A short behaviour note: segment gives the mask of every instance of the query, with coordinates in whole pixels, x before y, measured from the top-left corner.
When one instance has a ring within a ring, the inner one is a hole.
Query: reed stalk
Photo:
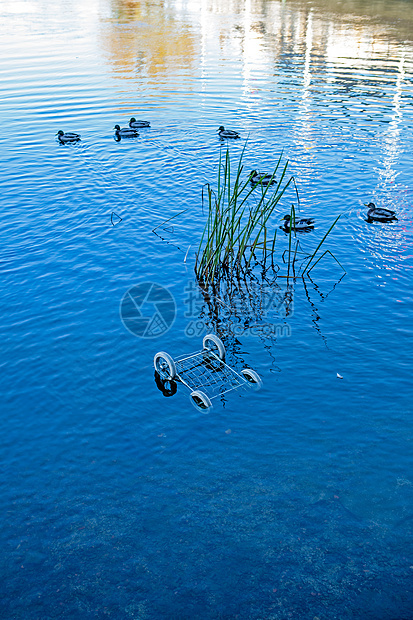
[[[299,200],[294,177],[286,178],[288,162],[282,167],[280,178],[276,186],[260,184],[261,193],[255,205],[250,206],[248,202],[257,186],[250,183],[250,177],[243,177],[243,158],[246,146],[245,144],[238,161],[237,168],[233,171],[229,150],[220,154],[216,192],[212,189],[210,184],[206,184],[202,191],[202,200],[207,194],[208,202],[208,212],[207,221],[197,250],[195,269],[198,279],[207,283],[219,277],[223,271],[234,271],[239,272],[249,268],[256,249],[262,246],[264,264],[268,253],[267,240],[269,236],[272,240],[271,254],[275,250],[276,232],[269,232],[270,219],[281,198],[289,186],[293,183]],[[273,180],[281,165],[282,153],[271,176]]]

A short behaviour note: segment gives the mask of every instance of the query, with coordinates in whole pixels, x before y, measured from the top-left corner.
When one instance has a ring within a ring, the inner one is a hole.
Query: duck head
[[[375,209],[376,207],[377,206],[373,203],[371,202],[367,204],[364,205],[367,206],[368,208],[372,208]]]
[[[130,122],[136,122],[136,118],[135,117],[131,117]]]
[[[61,136],[65,134],[64,133],[62,130],[59,130],[56,134],[57,136]]]
[[[223,127],[222,124],[218,129],[217,131],[221,132],[219,131],[225,131],[224,125]]]
[[[286,215],[281,219],[284,220],[287,225],[290,222],[291,218],[291,216],[290,215]]]
[[[119,131],[120,130],[120,126],[118,124],[114,126],[114,129]]]

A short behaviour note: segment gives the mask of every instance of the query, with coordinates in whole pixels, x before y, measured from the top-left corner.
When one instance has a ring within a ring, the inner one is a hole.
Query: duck
[[[136,118],[132,116],[129,122],[129,127],[131,128],[135,128],[150,127],[150,122],[148,121],[140,120],[136,120]]]
[[[76,142],[81,140],[81,135],[73,132],[66,132],[66,133],[61,130],[59,130],[56,135],[58,136],[58,140],[62,143],[71,143]]]
[[[276,183],[276,180],[272,175],[268,174],[262,174],[256,171],[257,170],[252,170],[250,174],[250,180],[252,184],[261,184],[265,186],[271,185]]]
[[[300,219],[295,219],[294,230],[306,230],[314,228],[315,218],[302,218]],[[285,224],[281,227],[286,230],[288,230],[292,227],[290,226],[291,216],[286,214],[283,219]]]
[[[367,213],[367,222],[376,221],[384,222],[397,220],[395,212],[389,209],[381,208],[376,207],[374,203],[370,202],[370,203],[366,205],[369,209]]]
[[[219,132],[219,137],[223,139],[226,138],[230,138],[235,139],[240,138],[240,134],[238,132],[231,130],[225,130],[224,126],[221,125],[218,129],[217,131]]]
[[[139,136],[138,132],[134,129],[129,127],[127,128],[120,128],[120,126],[119,125],[115,125],[114,130],[115,128],[115,133],[117,137],[135,137]]]

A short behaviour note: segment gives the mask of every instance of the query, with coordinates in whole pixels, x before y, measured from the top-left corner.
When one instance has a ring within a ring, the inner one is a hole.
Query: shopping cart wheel
[[[256,387],[260,387],[262,385],[262,381],[260,377],[257,372],[252,369],[248,368],[244,368],[241,372],[241,373],[248,382],[255,385]]]
[[[157,353],[154,357],[154,365],[155,369],[163,380],[173,380],[176,376],[176,368],[173,358],[167,353],[162,351]]]
[[[225,360],[225,353],[226,355],[225,347],[223,343],[216,335],[212,334],[207,334],[203,339],[203,348],[211,350],[223,361]]]
[[[195,390],[189,395],[192,401],[196,408],[204,412],[212,407],[211,401],[207,395],[201,390]]]

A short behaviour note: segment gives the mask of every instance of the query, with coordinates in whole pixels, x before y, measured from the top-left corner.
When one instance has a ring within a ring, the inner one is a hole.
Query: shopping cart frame
[[[203,411],[209,410],[212,406],[212,399],[242,387],[252,387],[259,388],[262,384],[261,378],[253,369],[246,367],[239,373],[225,362],[226,352],[223,342],[214,334],[207,334],[203,339],[203,348],[192,353],[173,358],[168,353],[161,351],[155,354],[154,359],[155,370],[163,382],[180,382],[189,389],[191,402],[199,409]]]

